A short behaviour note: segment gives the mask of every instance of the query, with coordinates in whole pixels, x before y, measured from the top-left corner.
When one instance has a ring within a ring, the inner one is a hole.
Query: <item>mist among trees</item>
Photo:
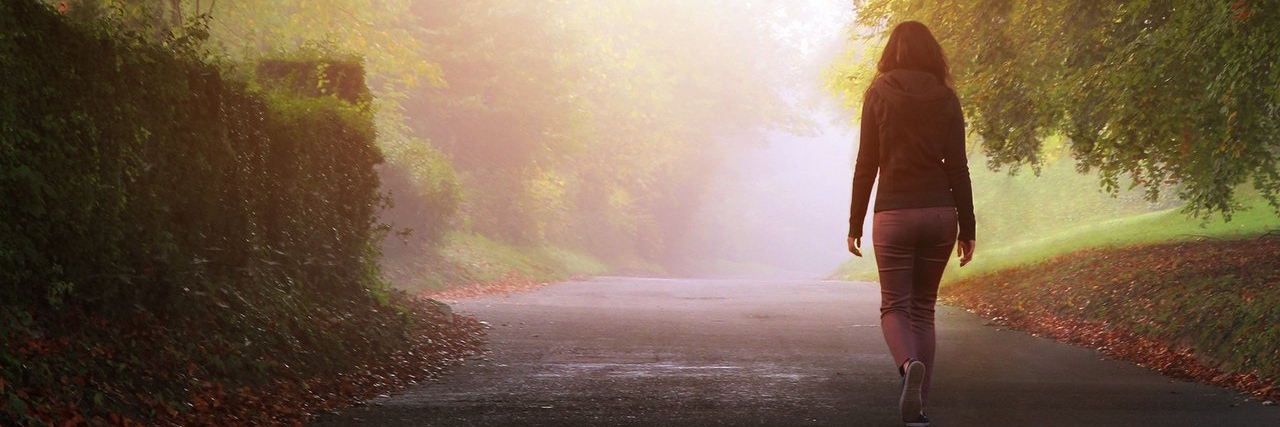
[[[135,13],[178,13],[209,35],[209,44],[230,58],[253,58],[278,52],[330,50],[361,56],[368,67],[378,115],[379,144],[388,158],[380,173],[393,205],[384,217],[396,231],[385,248],[391,260],[422,256],[450,233],[476,233],[520,246],[555,245],[589,253],[613,263],[653,269],[699,270],[707,259],[702,242],[691,242],[689,234],[721,239],[727,235],[697,221],[703,208],[726,196],[709,192],[731,154],[765,147],[768,132],[814,133],[811,110],[820,104],[817,73],[840,44],[844,15],[832,15],[813,23],[814,12],[830,10],[832,2],[782,2],[681,1],[607,2],[560,0],[530,2],[509,0],[382,2],[343,0],[339,1],[147,2],[104,2],[98,8],[138,7]],[[741,245],[761,241],[738,237]]]

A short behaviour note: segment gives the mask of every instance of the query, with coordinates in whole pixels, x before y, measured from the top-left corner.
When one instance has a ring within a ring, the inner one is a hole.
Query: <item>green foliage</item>
[[[418,25],[427,30],[421,39],[430,57],[438,61],[447,85],[436,87],[421,87],[411,92],[405,105],[415,133],[426,137],[447,154],[459,172],[463,188],[466,223],[475,230],[510,241],[528,243],[539,239],[524,186],[538,164],[549,162],[553,153],[564,148],[556,134],[570,128],[575,104],[569,95],[571,79],[580,73],[569,68],[572,64],[557,56],[573,51],[573,42],[565,29],[552,27],[552,16],[563,10],[560,4],[547,5],[502,0],[479,2],[419,2],[411,9]]]
[[[858,23],[885,32],[887,24],[912,19],[929,24],[948,52],[973,133],[978,134],[991,166],[1015,171],[1023,164],[1038,169],[1042,162],[1042,143],[1046,135],[1066,134],[1080,171],[1098,170],[1102,187],[1116,194],[1124,182],[1142,186],[1153,201],[1170,183],[1193,216],[1221,213],[1228,218],[1238,209],[1236,189],[1249,184],[1280,210],[1280,93],[1277,89],[1280,64],[1280,27],[1273,24],[1280,13],[1280,3],[1269,1],[1030,1],[989,0],[945,4],[921,0],[867,0],[857,2]],[[846,68],[835,74],[833,87],[850,98],[867,84]],[[862,57],[868,67],[877,59],[873,54]]]
[[[403,104],[410,90],[423,86],[439,87],[445,85],[439,65],[428,61],[422,29],[415,24],[410,2],[354,0],[287,0],[283,1],[245,1],[206,3],[208,9],[199,9],[199,2],[183,1],[184,8],[192,13],[205,13],[210,17],[210,41],[233,57],[259,60],[258,75],[265,73],[301,77],[297,82],[316,82],[326,79],[345,80],[346,71],[328,66],[288,70],[272,70],[274,61],[282,55],[292,60],[312,61],[336,51],[356,53],[368,72],[368,80],[373,90],[355,97],[374,106],[378,145],[389,161],[378,169],[390,207],[381,215],[397,237],[390,237],[382,249],[392,255],[390,262],[425,254],[454,223],[461,196],[460,184],[450,159],[428,141],[414,135],[407,125]],[[313,89],[293,83],[294,90],[313,94]],[[364,82],[351,80],[354,88],[364,90]],[[339,98],[352,99],[340,93]]]
[[[683,262],[688,256],[676,243],[692,224],[697,207],[706,200],[710,173],[726,152],[756,140],[758,129],[796,125],[799,121],[773,81],[780,73],[767,65],[788,51],[762,29],[773,12],[786,8],[782,1],[753,6],[729,2],[681,2],[601,3],[575,0],[537,3],[507,0],[469,2],[418,2],[414,8],[430,57],[438,61],[446,86],[412,89],[405,106],[413,128],[447,153],[458,169],[463,188],[464,228],[527,246],[548,242],[584,250],[614,262],[642,258],[658,262]]]
[[[388,191],[388,196],[394,203],[383,212],[382,218],[397,227],[411,226],[407,237],[412,237],[413,247],[434,245],[448,230],[462,197],[458,179],[452,166],[441,152],[422,140],[411,140],[409,144],[393,148],[388,155],[392,160],[380,170],[384,189]]]
[[[381,157],[369,144],[374,134],[366,114],[338,101],[323,99],[265,102],[238,83],[220,80],[217,68],[173,57],[175,53],[137,40],[124,43],[65,24],[43,11],[15,10],[31,23],[8,39],[6,93],[24,93],[5,114],[6,191],[14,192],[5,206],[6,282],[30,284],[25,287],[6,287],[5,297],[28,303],[52,291],[65,294],[55,283],[67,282],[81,300],[107,299],[129,295],[148,301],[151,309],[170,307],[177,295],[167,289],[175,282],[188,282],[190,287],[206,286],[235,274],[282,251],[298,264],[323,251],[344,256],[348,271],[363,258],[377,182],[371,168]]]
[[[443,237],[430,253],[402,262],[392,263],[385,272],[389,279],[400,287],[417,292],[436,292],[462,288],[473,285],[492,286],[511,285],[507,282],[553,282],[581,275],[598,275],[607,271],[608,267],[592,256],[571,250],[549,246],[516,246],[493,240],[478,234],[451,232]]]
[[[415,17],[410,11],[415,2],[399,0],[393,1],[367,0],[247,0],[203,2],[202,9],[195,8],[200,1],[182,0],[183,12],[190,16],[206,14],[211,18],[210,40],[233,57],[242,58],[278,57],[282,53],[292,53],[313,45],[325,45],[325,52],[348,52],[361,56],[364,60],[373,93],[380,97],[401,99],[405,90],[424,85],[442,85],[441,70],[426,54],[421,36],[422,29],[413,24]],[[99,0],[119,3],[127,0]]]
[[[263,84],[301,96],[320,97],[331,95],[352,104],[369,104],[370,95],[364,80],[364,67],[356,60],[340,61],[313,59],[292,60],[276,59],[266,59],[258,62],[255,76]]]
[[[1018,239],[981,245],[975,261],[963,268],[949,267],[946,279],[963,278],[1033,263],[1083,249],[1117,247],[1189,240],[1205,237],[1231,239],[1256,236],[1280,227],[1280,221],[1268,207],[1268,202],[1257,195],[1244,195],[1241,200],[1241,207],[1230,221],[1219,219],[1204,221],[1190,218],[1173,208],[1144,213],[1094,218],[1090,221],[1069,223],[1062,227],[1043,227]]]
[[[380,202],[375,165],[382,161],[358,61],[268,62],[261,85],[227,79],[189,44],[156,42],[150,35],[127,32],[111,21],[71,22],[38,2],[0,1],[0,94],[0,253],[0,375],[10,387],[1,391],[10,411],[22,404],[14,390],[62,390],[59,382],[73,376],[150,372],[120,387],[157,392],[157,398],[179,402],[194,384],[185,366],[144,367],[139,358],[112,360],[109,366],[97,366],[92,342],[123,353],[132,339],[148,342],[146,351],[164,351],[170,362],[192,356],[204,374],[235,381],[267,378],[284,372],[309,374],[347,369],[350,351],[383,351],[396,345],[395,327],[371,336],[357,330],[374,327],[341,321],[352,317],[384,323],[395,320],[385,289],[378,281],[375,214]],[[132,338],[117,332],[140,328],[155,332]],[[307,98],[287,92],[304,86],[314,89]],[[50,359],[49,346],[58,350],[69,359]],[[112,393],[115,405],[135,398]],[[204,334],[200,342],[181,337],[192,332]]]

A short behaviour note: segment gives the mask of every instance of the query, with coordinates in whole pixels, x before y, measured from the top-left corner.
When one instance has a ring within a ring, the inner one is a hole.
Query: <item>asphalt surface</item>
[[[410,426],[901,426],[896,409],[899,377],[878,329],[878,287],[868,283],[808,281],[682,280],[601,278],[553,285],[535,292],[455,302],[454,310],[489,322],[489,353],[451,371],[443,377],[360,407],[322,415],[313,427]],[[955,308],[941,307],[938,313],[939,344],[933,392],[927,409],[934,426],[1280,426],[1280,409],[1262,405],[1230,390],[1172,380],[1132,364],[1106,360],[1094,350],[1077,348],[989,325],[984,319]]]

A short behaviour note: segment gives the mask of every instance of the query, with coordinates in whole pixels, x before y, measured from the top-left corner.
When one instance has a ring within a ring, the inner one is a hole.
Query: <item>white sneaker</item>
[[[922,413],[922,388],[925,375],[925,366],[922,362],[915,360],[911,360],[907,365],[904,371],[903,385],[900,400],[900,412],[903,420],[909,426],[915,427],[920,424],[915,424]],[[927,418],[923,425],[927,426]]]
[[[906,427],[929,427],[929,419],[923,414],[919,414],[914,421],[909,421],[905,423]]]

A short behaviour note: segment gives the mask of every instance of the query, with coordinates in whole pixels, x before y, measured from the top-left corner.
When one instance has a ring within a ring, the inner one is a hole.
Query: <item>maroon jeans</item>
[[[910,357],[925,363],[926,373],[921,397],[927,394],[934,369],[935,337],[934,318],[939,282],[956,241],[958,232],[957,213],[954,207],[930,207],[875,212],[873,219],[873,240],[882,293],[881,314],[882,331],[895,362],[900,366]]]

